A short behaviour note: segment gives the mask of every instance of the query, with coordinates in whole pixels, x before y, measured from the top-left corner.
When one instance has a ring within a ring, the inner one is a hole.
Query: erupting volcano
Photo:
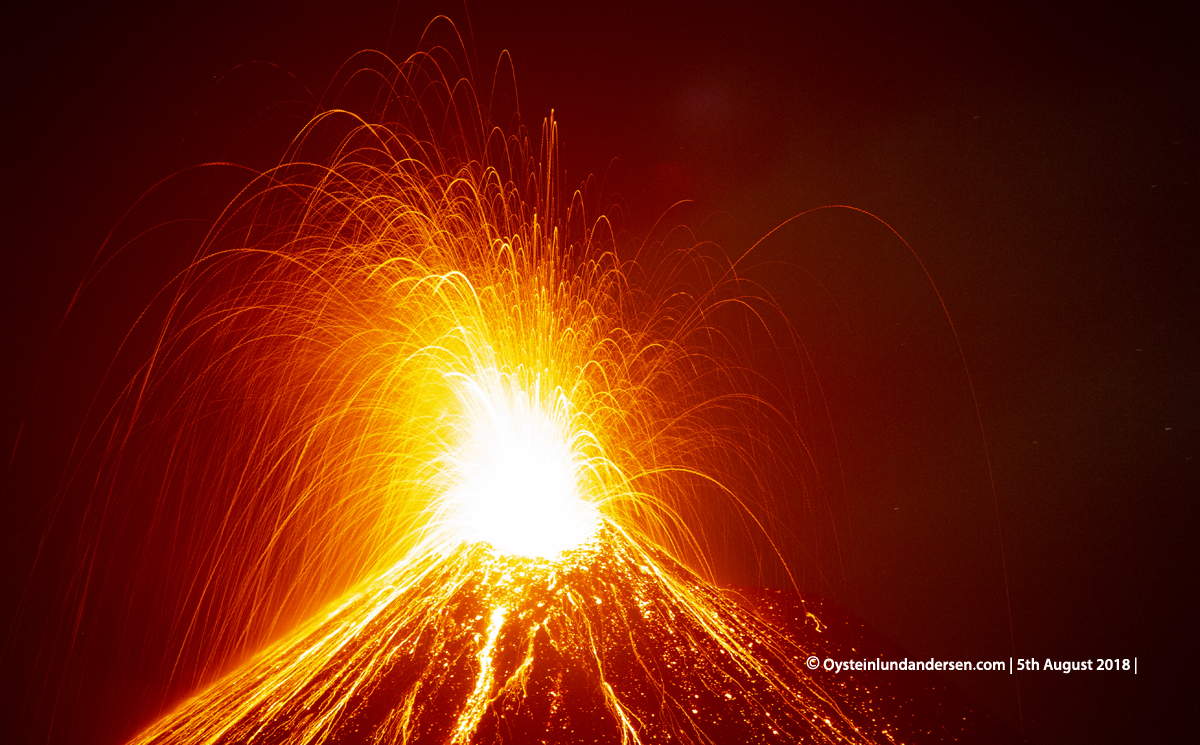
[[[921,729],[876,700],[881,681],[831,684],[804,662],[861,639],[861,632],[833,639],[830,620],[803,609],[771,620],[763,604],[716,588],[708,568],[708,535],[693,519],[720,504],[770,546],[770,495],[755,494],[755,471],[806,458],[786,395],[773,398],[739,356],[739,333],[721,324],[727,313],[757,324],[772,303],[749,292],[735,265],[693,245],[624,253],[606,217],[589,215],[582,193],[561,199],[553,118],[547,120],[536,148],[525,130],[499,128],[452,54],[435,47],[398,65],[365,55],[345,67],[343,94],[374,90],[373,107],[364,115],[329,106],[307,123],[277,167],[255,174],[214,222],[191,264],[164,289],[138,332],[150,331],[149,353],[91,438],[101,462],[93,498],[97,546],[122,514],[125,495],[153,490],[159,498],[142,519],[157,574],[145,583],[165,588],[179,670],[194,665],[206,687],[133,740],[137,743],[546,743],[901,742]]]

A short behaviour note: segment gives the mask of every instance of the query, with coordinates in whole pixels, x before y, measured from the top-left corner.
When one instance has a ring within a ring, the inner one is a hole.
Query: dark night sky
[[[1196,221],[1200,198],[1200,93],[1193,17],[1160,12],[1133,17],[1043,10],[880,9],[811,3],[729,8],[716,15],[627,5],[471,7],[474,50],[488,72],[502,48],[512,52],[525,123],[533,129],[554,108],[568,187],[590,173],[605,175],[604,197],[621,204],[628,234],[639,237],[678,198],[693,202],[672,215],[737,254],[795,213],[833,203],[866,209],[897,229],[920,256],[946,303],[969,365],[994,469],[994,499],[969,388],[938,301],[911,256],[880,225],[855,212],[825,211],[799,219],[764,243],[751,263],[785,262],[757,274],[810,345],[825,383],[846,482],[831,492],[842,554],[835,577],[803,583],[841,603],[920,658],[1007,659],[1013,652],[996,528],[1002,528],[1016,655],[1060,659],[1139,656],[1139,676],[1032,674],[1020,677],[1023,727],[1031,742],[1149,741],[1183,710],[1184,663],[1194,647],[1184,620],[1195,561],[1190,545],[1200,487],[1200,368]],[[113,270],[131,285],[107,288],[51,342],[57,324],[110,227],[156,181],[207,154],[205,122],[216,79],[242,62],[271,62],[317,92],[352,53],[370,46],[403,57],[415,49],[424,23],[441,11],[463,20],[459,5],[359,3],[357,9],[251,1],[201,9],[40,8],[10,22],[5,73],[4,403],[0,444],[11,457],[0,512],[5,633],[5,723],[49,694],[28,685],[57,613],[52,582],[64,580],[70,541],[54,538],[42,549],[47,576],[18,604],[75,431],[119,336],[178,255]],[[1017,725],[1016,691],[1009,675],[950,678],[1006,722]],[[214,96],[228,111],[300,90],[281,73],[254,73],[251,85]],[[84,740],[112,737],[108,722],[74,730]],[[30,726],[17,741],[45,742],[45,732]],[[88,685],[105,688],[104,672],[92,671]],[[736,566],[729,581],[754,581]]]

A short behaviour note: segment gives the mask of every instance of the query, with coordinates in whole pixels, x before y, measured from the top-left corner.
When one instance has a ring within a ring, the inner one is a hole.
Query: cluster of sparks
[[[640,269],[617,258],[605,219],[581,220],[582,199],[557,203],[554,123],[546,122],[540,150],[489,125],[471,87],[423,54],[377,76],[390,95],[369,121],[341,110],[328,110],[309,122],[280,166],[259,175],[223,213],[194,263],[171,286],[168,312],[149,359],[126,392],[128,439],[149,419],[172,432],[169,463],[156,473],[164,498],[193,499],[192,506],[152,515],[154,529],[175,531],[177,545],[202,549],[168,559],[166,571],[190,577],[176,636],[230,649],[272,636],[275,640],[136,738],[136,743],[695,742],[865,742],[871,739],[803,671],[804,650],[686,566],[704,551],[687,526],[689,483],[720,483],[694,456],[737,443],[704,423],[705,402],[738,398],[713,391],[725,368],[698,340],[712,337],[713,290],[638,289],[630,278]],[[286,610],[347,587],[351,593],[302,623]]]

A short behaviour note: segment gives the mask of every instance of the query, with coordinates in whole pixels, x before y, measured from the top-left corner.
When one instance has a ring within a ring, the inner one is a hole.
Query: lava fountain
[[[210,684],[134,739],[135,743],[244,743],[727,742],[875,742],[887,734],[824,690],[803,667],[809,650],[706,580],[704,535],[689,520],[715,498],[734,505],[752,526],[760,517],[721,466],[765,447],[758,421],[788,417],[742,382],[753,376],[720,352],[737,346],[713,319],[726,306],[748,311],[770,304],[746,295],[734,268],[686,247],[654,262],[622,259],[606,218],[589,216],[579,192],[564,203],[557,180],[555,123],[549,118],[535,147],[526,131],[496,128],[451,54],[437,48],[397,64],[349,65],[342,84],[373,86],[379,97],[369,117],[329,108],[308,121],[278,166],[257,174],[216,219],[194,260],[160,295],[150,352],[104,421],[95,514],[109,515],[127,490],[153,488],[159,496],[144,521],[167,548],[154,555],[157,574],[172,578],[172,643],[196,657]],[[220,663],[259,647],[230,671]]]

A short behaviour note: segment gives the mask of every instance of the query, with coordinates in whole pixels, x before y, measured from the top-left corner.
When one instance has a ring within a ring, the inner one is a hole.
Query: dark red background
[[[688,6],[645,9],[635,3],[469,8],[439,3],[328,5],[246,2],[189,8],[41,8],[10,16],[5,54],[4,363],[2,543],[5,721],[15,742],[44,742],[59,670],[46,675],[45,650],[60,644],[55,593],[68,574],[73,539],[60,530],[43,546],[37,582],[27,583],[72,441],[103,366],[148,295],[184,257],[166,255],[118,269],[127,284],[105,286],[55,340],[54,331],[109,228],[157,180],[206,156],[220,138],[201,116],[218,77],[246,61],[272,62],[317,92],[353,52],[372,46],[402,57],[415,50],[424,24],[439,11],[453,15],[488,73],[502,48],[513,54],[525,123],[533,126],[553,108],[559,122],[567,184],[601,174],[604,196],[621,204],[628,235],[641,236],[676,199],[694,200],[672,215],[738,254],[787,218],[813,207],[840,203],[868,210],[894,226],[915,248],[943,296],[969,364],[994,468],[993,498],[969,389],[941,308],[917,264],[881,226],[855,212],[825,211],[797,221],[758,248],[749,263],[787,262],[757,273],[814,351],[842,449],[826,532],[841,548],[788,546],[806,588],[839,601],[918,658],[989,659],[1016,656],[1062,659],[1139,656],[1139,675],[1020,675],[1021,714],[1010,675],[950,673],[945,677],[1037,743],[1152,740],[1185,710],[1191,603],[1200,402],[1197,345],[1198,89],[1194,19],[1160,9],[1131,15],[1061,9],[867,6],[793,3],[705,12]],[[110,742],[145,718],[102,664],[77,672],[90,696],[57,712],[57,742]],[[221,91],[223,112],[276,98],[285,76],[262,75],[263,87]],[[756,563],[725,556],[727,582],[756,582]],[[102,635],[121,619],[93,618],[89,628]],[[1008,603],[996,529],[1004,531]],[[70,525],[70,504],[55,525]]]

